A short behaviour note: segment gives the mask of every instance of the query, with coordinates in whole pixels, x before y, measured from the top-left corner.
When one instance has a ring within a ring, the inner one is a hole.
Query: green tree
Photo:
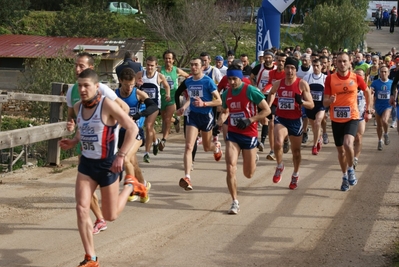
[[[342,47],[353,49],[363,42],[365,36],[369,30],[368,24],[364,19],[366,15],[366,10],[367,6],[365,4],[366,0],[359,0],[355,1],[345,0],[339,1],[329,1],[335,4],[326,4],[318,5],[305,20],[303,27],[303,37],[305,45],[314,48],[328,47],[332,50],[337,50]],[[336,2],[339,2],[339,6]]]
[[[159,40],[165,41],[170,49],[175,50],[180,56],[176,61],[179,66],[187,66],[191,58],[198,55],[204,49],[209,49],[207,42],[213,38],[215,30],[219,27],[222,19],[219,8],[215,6],[213,1],[209,0],[184,0],[180,6],[172,11],[162,6],[146,11],[147,18],[146,20],[148,29],[158,36]]]
[[[28,93],[43,94],[51,94],[51,82],[71,83],[75,83],[75,75],[73,67],[73,62],[70,58],[66,56],[66,47],[59,50],[56,58],[50,59],[43,56],[36,59],[29,59],[25,61],[26,72],[24,72],[24,76],[19,82],[18,87],[23,91]],[[32,117],[36,118],[38,122],[44,123],[49,122],[49,111],[50,103],[44,102],[36,102],[31,108]]]
[[[21,18],[26,14],[28,13],[28,9],[30,5],[30,1],[28,0],[15,0],[11,1],[7,0],[0,0],[0,27],[3,29],[0,29],[0,33],[14,33],[15,28],[16,30],[16,25]]]
[[[89,5],[78,6],[69,5],[63,7],[63,9],[56,17],[53,25],[49,29],[48,34],[52,36],[81,37],[105,37],[112,36],[115,27],[114,23],[117,15],[103,10],[95,10]]]

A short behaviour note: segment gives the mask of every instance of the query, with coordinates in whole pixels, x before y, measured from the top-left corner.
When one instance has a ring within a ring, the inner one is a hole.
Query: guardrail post
[[[58,142],[62,139],[60,138],[55,138],[57,139],[52,139],[48,141],[48,146],[47,161],[49,165],[55,166],[59,166],[60,164],[60,148],[58,144]],[[50,106],[50,123],[55,123],[63,120],[63,114],[62,103],[58,103],[52,102]],[[51,94],[54,95],[63,95],[64,93],[65,87],[63,83],[51,83],[52,90]]]

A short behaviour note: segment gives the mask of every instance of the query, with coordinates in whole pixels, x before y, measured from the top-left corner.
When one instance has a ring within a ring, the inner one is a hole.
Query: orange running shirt
[[[325,95],[336,95],[336,101],[330,104],[330,119],[335,122],[343,123],[347,122],[351,120],[355,120],[359,119],[359,112],[357,102],[357,97],[358,87],[362,90],[366,90],[367,86],[362,78],[354,73],[350,72],[347,76],[343,77],[336,73],[327,76],[325,83]]]

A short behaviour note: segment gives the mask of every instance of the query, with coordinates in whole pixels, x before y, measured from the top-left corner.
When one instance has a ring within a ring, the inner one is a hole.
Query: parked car
[[[130,6],[128,3],[124,2],[108,2],[106,8],[106,10],[111,11],[109,12],[117,13],[125,15],[134,14],[138,13],[138,10]]]
[[[228,20],[235,20],[250,21],[251,17],[251,13],[252,9],[251,7],[242,7],[235,10],[228,12],[227,15]],[[257,18],[258,10],[261,8],[259,7],[254,7],[253,14],[253,22],[256,23],[257,23]]]

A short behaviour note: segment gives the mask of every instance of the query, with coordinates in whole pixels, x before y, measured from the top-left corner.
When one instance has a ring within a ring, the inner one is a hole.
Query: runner
[[[355,139],[354,144],[354,157],[353,166],[355,170],[357,166],[362,147],[362,138],[365,131],[365,127],[366,123],[364,117],[365,109],[366,105],[366,101],[363,90],[358,89],[357,101],[359,112],[359,119],[358,128]],[[362,69],[358,69],[354,72],[358,75],[361,76],[364,81],[365,81],[365,74],[363,70]]]
[[[321,124],[324,119],[325,115],[325,109],[323,105],[324,86],[326,75],[321,72],[321,59],[315,59],[312,63],[313,73],[307,75],[303,78],[309,85],[314,104],[314,109],[305,109],[306,115],[310,122],[312,128],[313,134],[313,141],[312,154],[317,155],[321,149],[322,144],[321,129]]]
[[[337,56],[337,72],[326,77],[325,88],[323,103],[325,107],[330,106],[330,118],[332,122],[332,128],[335,144],[338,154],[338,158],[343,175],[341,189],[343,191],[348,191],[350,187],[356,185],[357,181],[354,168],[353,169],[354,150],[353,146],[358,127],[359,111],[357,105],[357,94],[358,88],[365,92],[366,101],[368,106],[365,117],[366,121],[371,118],[371,108],[370,103],[371,95],[364,80],[359,76],[349,71],[350,63],[349,55],[345,52],[340,52]]]
[[[161,106],[162,128],[162,132],[163,136],[161,140],[158,145],[159,150],[163,151],[166,145],[166,141],[169,135],[173,115],[176,109],[175,100],[175,93],[178,86],[178,77],[180,76],[186,78],[189,76],[187,73],[173,65],[176,58],[176,54],[170,50],[166,50],[163,54],[165,65],[161,67],[160,72],[165,78],[169,85],[170,89],[170,98],[169,102],[166,98],[167,93],[165,89],[161,85]],[[177,130],[180,125],[180,119],[176,116],[174,124],[176,128],[176,132],[178,132]]]
[[[93,227],[93,234],[97,234],[107,229],[107,225],[106,221],[105,221],[98,202],[98,197],[94,191],[90,207],[96,217],[96,220]],[[80,52],[77,56],[75,60],[75,71],[76,79],[78,79],[79,74],[86,69],[94,69],[94,58],[89,53],[85,52]],[[80,100],[80,96],[77,82],[72,87],[68,88],[66,96],[67,103],[68,109],[68,116],[67,120],[72,122],[72,119],[76,119],[76,115],[73,106]],[[110,99],[115,101],[127,113],[129,109],[126,103],[119,99],[113,90],[103,83],[99,83],[99,92],[103,95]],[[81,151],[81,147],[79,142],[77,148],[78,158],[80,162]],[[75,124],[71,125],[71,129],[74,128]]]
[[[245,177],[252,178],[256,168],[256,155],[257,139],[258,135],[257,126],[260,119],[265,117],[270,113],[270,109],[264,99],[264,95],[255,87],[244,83],[242,80],[244,76],[242,72],[242,67],[238,65],[231,65],[227,71],[228,80],[230,88],[223,93],[222,98],[222,111],[217,124],[221,127],[227,119],[228,123],[228,132],[226,138],[226,161],[227,175],[226,179],[228,188],[233,201],[231,207],[228,211],[229,214],[236,214],[240,211],[237,195],[237,181],[236,177],[237,167],[237,163],[239,155],[242,151],[243,165],[243,172]],[[259,108],[261,112],[257,112]]]
[[[212,111],[212,107],[220,106],[222,103],[216,85],[210,77],[204,74],[202,70],[203,66],[203,60],[196,58],[190,61],[191,76],[182,83],[182,88],[186,87],[190,98],[177,112],[179,116],[183,115],[185,110],[189,107],[190,111],[187,117],[186,136],[186,143],[184,155],[184,164],[185,176],[179,180],[179,186],[188,191],[193,189],[190,174],[192,163],[192,153],[193,147],[200,130],[202,133],[202,144],[205,151],[213,151],[215,160],[218,161],[222,158],[221,142],[212,143],[212,128],[214,119],[214,115]]]
[[[115,92],[117,96],[127,103],[130,109],[129,114],[135,121],[139,129],[139,133],[136,138],[136,141],[126,156],[124,167],[125,168],[126,176],[134,175],[140,183],[146,186],[148,192],[151,187],[151,183],[145,180],[137,160],[137,152],[139,148],[145,144],[143,125],[146,117],[158,111],[157,105],[148,96],[144,91],[138,90],[135,86],[135,79],[136,73],[131,68],[124,68],[119,75],[119,82],[121,86]],[[120,148],[124,141],[126,130],[122,127],[119,132],[118,148]],[[139,198],[141,203],[147,203],[149,200],[149,194],[148,196]],[[134,201],[138,199],[138,195],[130,195],[127,201]],[[140,108],[141,104],[145,104],[145,108]]]
[[[293,190],[297,188],[299,176],[299,168],[301,160],[301,150],[300,152],[303,127],[301,106],[304,106],[305,108],[312,109],[314,105],[310,91],[309,85],[303,80],[296,76],[296,73],[298,69],[298,61],[291,57],[287,57],[284,67],[286,78],[275,82],[269,94],[268,101],[269,106],[272,104],[277,94],[278,96],[278,102],[274,122],[274,147],[277,163],[277,167],[273,179],[273,183],[279,183],[282,177],[281,176],[284,169],[282,148],[285,137],[288,135],[291,143],[291,149],[293,156],[294,169],[289,187],[289,188]]]
[[[379,69],[380,77],[378,80],[374,80],[371,85],[371,90],[374,91],[375,105],[375,116],[377,124],[377,130],[378,144],[377,149],[381,151],[383,148],[382,144],[389,145],[390,141],[388,134],[389,126],[388,122],[391,112],[391,108],[389,101],[392,84],[392,80],[388,79],[389,69],[385,64]],[[384,142],[382,139],[382,133],[384,133]]]
[[[160,74],[157,70],[157,58],[153,56],[149,56],[146,60],[146,70],[141,71],[137,73],[136,80],[137,84],[140,86],[140,90],[143,90],[157,105],[159,110],[161,108],[160,85],[161,83],[165,91],[165,100],[169,102],[171,100],[170,95],[170,88],[168,83],[164,75]],[[143,157],[143,161],[150,164],[150,158],[149,153],[152,144],[153,150],[153,154],[156,155],[158,154],[158,145],[160,141],[156,136],[154,125],[158,113],[155,112],[146,118],[145,123],[145,134],[146,140],[145,149],[145,153]]]
[[[99,85],[98,76],[92,69],[86,69],[79,74],[78,82],[79,92],[82,100],[74,105],[79,131],[73,139],[62,139],[59,146],[63,149],[70,149],[80,142],[82,146],[82,156],[78,168],[75,193],[78,228],[85,252],[85,258],[78,266],[93,267],[99,267],[99,261],[95,252],[92,231],[92,221],[89,215],[91,199],[96,187],[100,186],[102,198],[102,211],[106,220],[114,221],[124,208],[131,193],[138,193],[142,197],[147,197],[147,192],[145,186],[139,183],[134,176],[126,176],[125,184],[120,194],[118,176],[123,169],[123,164],[127,153],[134,144],[138,129],[136,125],[122,109],[113,101],[101,95],[98,90]],[[116,148],[118,136],[118,122],[126,129],[126,138],[120,150],[116,153]],[[75,122],[68,122],[70,127]]]

